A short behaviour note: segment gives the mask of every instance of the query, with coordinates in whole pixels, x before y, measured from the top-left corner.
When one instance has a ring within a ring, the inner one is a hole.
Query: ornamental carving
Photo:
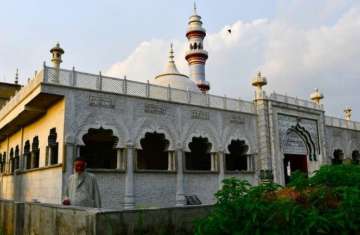
[[[167,111],[167,109],[164,105],[160,105],[148,103],[147,103],[145,104],[144,105],[144,112],[147,113],[162,115],[165,115]]]
[[[205,120],[209,120],[210,118],[209,112],[202,111],[198,110],[192,110],[191,115],[191,119]]]
[[[115,106],[113,100],[111,98],[100,96],[89,96],[89,105],[92,106],[108,108],[112,108],[112,110]]]

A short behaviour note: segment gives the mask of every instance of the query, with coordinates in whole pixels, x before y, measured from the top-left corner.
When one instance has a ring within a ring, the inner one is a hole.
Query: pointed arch
[[[217,152],[219,148],[219,142],[216,133],[217,133],[214,127],[208,123],[204,123],[194,122],[189,127],[185,133],[184,137],[183,146],[184,151],[189,152],[190,152],[189,143],[191,143],[194,136],[195,137],[206,137],[211,144],[211,147],[210,152]]]
[[[167,150],[170,151],[174,151],[175,149],[175,137],[176,135],[166,123],[167,122],[163,122],[161,125],[156,121],[152,119],[147,118],[143,118],[143,119],[137,121],[135,129],[135,134],[133,139],[134,141],[135,148],[140,149],[142,149],[141,144],[141,140],[146,134],[147,133],[151,133],[155,132],[160,134],[164,134],[165,138],[169,141],[169,144]]]
[[[289,128],[284,136],[284,138],[282,141],[282,146],[284,147],[286,143],[288,136],[291,132],[293,132],[299,136],[302,140],[304,143],[307,150],[307,154],[309,158],[310,161],[317,161],[317,156],[315,142],[313,141],[311,136],[309,132],[303,127],[298,124],[295,126],[293,126]]]

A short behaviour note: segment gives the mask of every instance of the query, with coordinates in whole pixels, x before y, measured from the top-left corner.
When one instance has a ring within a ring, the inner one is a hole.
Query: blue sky
[[[357,41],[360,41],[360,17],[359,0],[236,0],[197,0],[198,12],[203,17],[204,25],[208,32],[207,47],[210,56],[207,66],[207,77],[213,86],[212,93],[247,99],[252,99],[253,89],[248,83],[257,70],[261,70],[269,79],[268,91],[274,90],[307,99],[313,88],[318,87],[325,95],[328,114],[342,117],[342,109],[348,105],[353,106],[355,117],[360,121],[360,112],[357,108],[360,71],[358,63],[360,52]],[[80,0],[75,1],[14,0],[2,2],[0,10],[0,80],[9,82],[13,80],[15,69],[19,67],[21,81],[24,82],[45,60],[49,63],[49,50],[58,40],[65,50],[63,67],[70,68],[74,65],[78,70],[96,73],[100,70],[116,76],[128,75],[129,79],[145,81],[160,72],[166,60],[169,42],[174,41],[177,63],[182,72],[187,73],[187,66],[183,58],[186,24],[192,11],[193,1],[188,0],[184,1],[154,0],[150,1]],[[229,38],[224,31],[228,27],[233,28],[234,33]]]

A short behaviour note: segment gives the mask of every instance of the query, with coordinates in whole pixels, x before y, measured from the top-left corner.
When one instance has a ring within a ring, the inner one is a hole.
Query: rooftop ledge
[[[200,106],[245,113],[255,114],[256,110],[253,102],[246,101],[239,99],[230,98],[223,96],[219,96],[184,90],[174,88],[155,85],[152,84],[105,76],[98,74],[93,74],[81,72],[73,70],[61,69],[58,72],[55,68],[44,65],[43,69],[26,85],[19,90],[0,110],[0,122],[26,97],[39,86],[43,83],[75,88],[86,89],[125,95],[173,102]],[[323,105],[319,105],[313,102],[296,98],[273,93],[268,98],[264,93],[264,98],[293,105],[319,110],[324,110]],[[360,123],[356,122],[348,121],[331,117],[326,117],[326,125],[360,130]]]
[[[98,74],[93,74],[81,72],[73,70],[61,69],[58,71],[54,68],[45,66],[31,81],[16,93],[3,107],[0,111],[0,122],[16,105],[41,84],[50,84],[68,87],[92,90],[132,96],[168,101],[179,103],[195,105],[232,111],[255,114],[256,112],[253,102],[202,93],[155,85],[152,84],[105,76]]]

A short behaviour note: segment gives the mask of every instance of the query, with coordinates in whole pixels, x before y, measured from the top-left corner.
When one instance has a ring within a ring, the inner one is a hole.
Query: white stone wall
[[[123,202],[124,194],[125,186],[124,188],[125,182],[125,177],[124,173],[120,173],[98,172],[90,172],[95,175],[98,183],[101,194],[102,207],[104,208],[117,209],[122,209],[123,207]]]
[[[140,208],[143,207],[170,207],[176,204],[176,173],[149,173],[135,173],[135,198],[136,206]]]
[[[203,204],[211,204],[215,203],[215,199],[214,194],[218,191],[219,187],[218,175],[216,174],[194,173],[193,174],[189,173],[185,173],[184,176],[184,187],[186,194],[192,195],[193,194],[197,195],[200,200]]]
[[[344,159],[351,159],[353,150],[357,150],[360,151],[360,131],[353,130],[341,128],[336,127],[326,126],[325,130],[326,136],[327,157],[330,163],[332,158],[333,160],[333,154],[336,149],[340,149],[343,151],[344,155]]]

